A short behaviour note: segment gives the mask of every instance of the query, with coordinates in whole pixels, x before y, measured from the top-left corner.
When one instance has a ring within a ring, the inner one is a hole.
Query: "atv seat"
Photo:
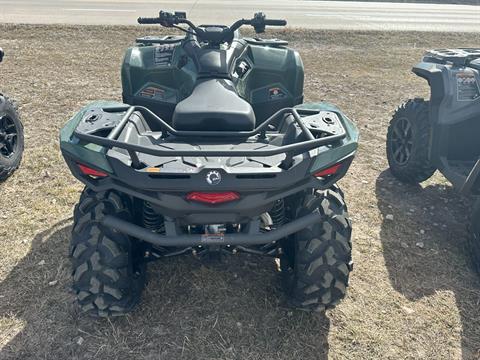
[[[177,104],[172,119],[173,127],[178,130],[202,131],[250,131],[254,129],[255,125],[255,117],[254,112],[250,104],[238,96],[232,82],[224,79],[209,79],[197,83],[191,95]]]

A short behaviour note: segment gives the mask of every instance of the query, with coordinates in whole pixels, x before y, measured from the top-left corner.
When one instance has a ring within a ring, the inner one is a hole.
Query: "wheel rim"
[[[406,118],[402,118],[395,123],[393,128],[392,145],[392,152],[394,160],[400,165],[405,165],[409,160],[411,156],[413,145],[413,138],[412,127],[410,121]]]
[[[15,153],[17,149],[18,145],[18,130],[13,119],[5,115],[0,118],[0,156],[7,158],[12,157]]]

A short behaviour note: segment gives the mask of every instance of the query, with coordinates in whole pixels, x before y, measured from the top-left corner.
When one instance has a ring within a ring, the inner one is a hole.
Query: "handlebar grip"
[[[138,23],[141,24],[158,24],[160,23],[160,19],[157,17],[158,18],[140,17],[137,20]]]
[[[264,21],[265,25],[270,26],[285,26],[287,25],[287,21],[286,20],[276,19],[265,19]]]

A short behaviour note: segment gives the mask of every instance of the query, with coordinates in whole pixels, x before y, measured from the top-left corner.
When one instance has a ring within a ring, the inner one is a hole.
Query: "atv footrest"
[[[442,172],[447,179],[451,182],[454,187],[458,189],[461,193],[466,195],[470,193],[478,194],[480,191],[480,158],[472,161],[458,160],[450,160],[445,158],[441,158],[442,164]]]
[[[464,185],[461,190],[462,194],[467,194],[471,192],[475,194],[477,194],[480,190],[480,179],[479,181],[480,175],[480,159],[478,159],[468,175]]]

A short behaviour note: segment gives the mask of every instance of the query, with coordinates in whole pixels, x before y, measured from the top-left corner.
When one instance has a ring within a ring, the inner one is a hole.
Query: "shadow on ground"
[[[278,279],[270,260],[241,256],[229,258],[229,263],[215,268],[208,268],[191,258],[185,257],[157,263],[149,268],[150,280],[140,306],[128,316],[103,320],[94,320],[77,313],[70,290],[70,265],[66,256],[72,223],[67,220],[34,237],[30,251],[0,285],[0,312],[9,324],[10,333],[3,336],[7,343],[0,353],[2,359],[74,358],[165,359],[326,359],[328,355],[328,342],[329,320],[324,316],[293,312],[284,307]]]
[[[376,195],[379,208],[383,217],[383,221],[380,233],[385,261],[392,287],[410,301],[422,300],[440,291],[449,291],[454,294],[461,322],[462,359],[480,359],[480,296],[480,281],[473,272],[466,244],[468,234],[466,230],[471,208],[468,199],[462,199],[450,186],[434,185],[425,187],[401,184],[393,178],[387,170],[380,174],[376,183]],[[439,316],[434,315],[435,321],[442,321],[441,307],[435,309]]]

